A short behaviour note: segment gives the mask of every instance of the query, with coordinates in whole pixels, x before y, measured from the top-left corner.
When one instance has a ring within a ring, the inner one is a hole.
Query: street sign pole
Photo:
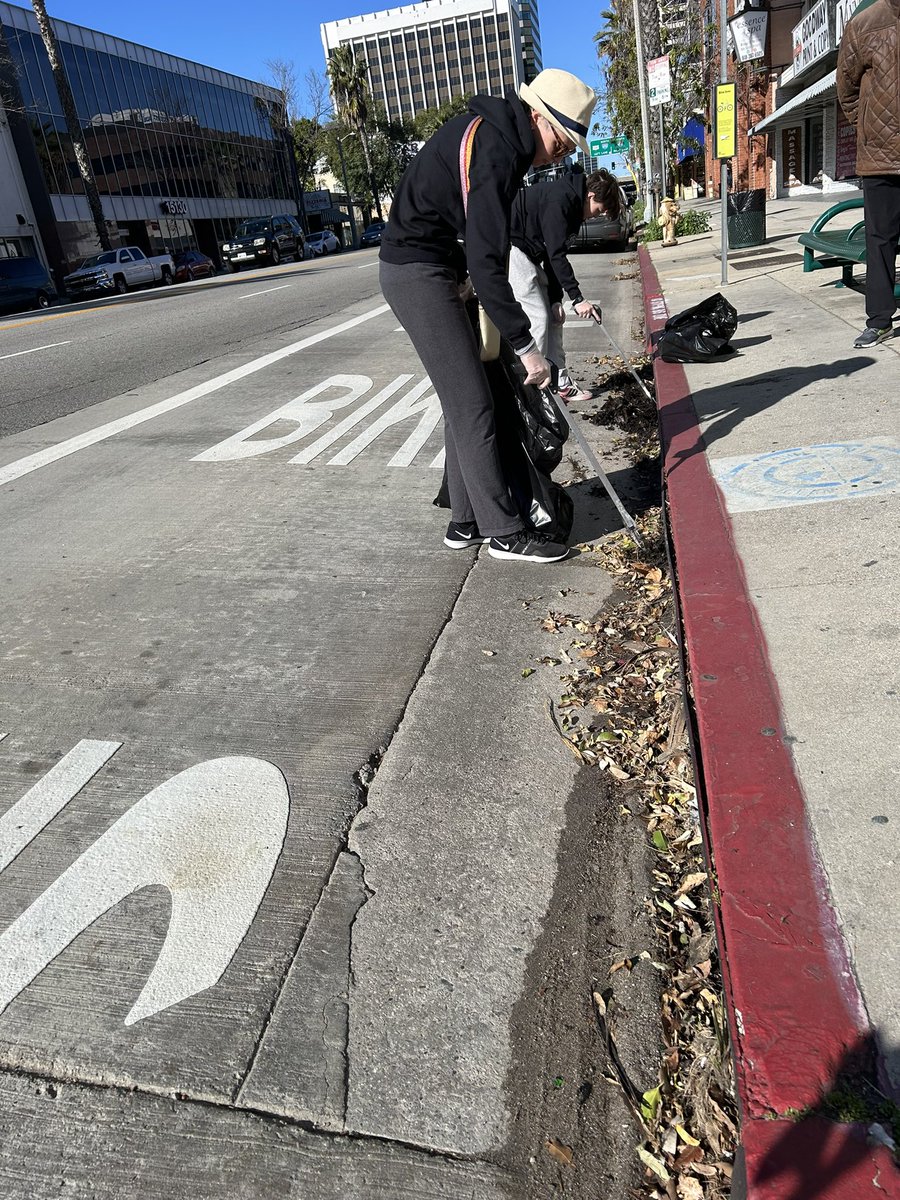
[[[723,157],[720,161],[720,187],[721,221],[720,229],[721,251],[720,256],[722,285],[728,285],[728,242],[727,219],[727,160]],[[728,75],[726,36],[727,22],[727,0],[720,0],[719,11],[720,75],[720,84],[726,84]],[[719,148],[717,135],[717,152]]]
[[[644,187],[645,195],[645,220],[653,219],[656,215],[653,204],[653,194],[651,188],[651,146],[646,74],[646,65],[644,57],[640,10],[638,0],[633,0],[633,13],[636,41],[636,54],[638,62],[638,75],[642,130]]]

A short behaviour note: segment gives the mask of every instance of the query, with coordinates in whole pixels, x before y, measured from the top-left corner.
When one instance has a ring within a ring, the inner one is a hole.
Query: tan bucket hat
[[[530,84],[520,84],[519,97],[528,105],[547,119],[566,137],[574,141],[588,155],[589,149],[587,138],[590,120],[596,103],[595,91],[570,72],[553,68],[541,71]]]

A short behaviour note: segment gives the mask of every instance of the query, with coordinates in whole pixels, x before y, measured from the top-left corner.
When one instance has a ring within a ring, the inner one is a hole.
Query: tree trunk
[[[47,53],[81,178],[101,249],[106,250],[112,249],[100,198],[75,106],[74,100],[61,58],[57,41],[43,0],[32,0],[32,6],[37,19],[42,39]]]
[[[383,217],[380,199],[375,179],[367,135],[364,127],[361,123],[358,131],[365,159],[367,172],[375,206],[378,220],[382,221]]]
[[[647,61],[661,56],[662,52],[661,46],[660,23],[658,0],[639,0],[639,5],[644,51]]]

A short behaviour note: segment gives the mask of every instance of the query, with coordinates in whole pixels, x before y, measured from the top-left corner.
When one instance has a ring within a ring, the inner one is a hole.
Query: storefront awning
[[[762,132],[789,112],[799,107],[808,101],[835,86],[836,78],[836,70],[833,70],[806,89],[795,96],[748,131],[748,136]]]

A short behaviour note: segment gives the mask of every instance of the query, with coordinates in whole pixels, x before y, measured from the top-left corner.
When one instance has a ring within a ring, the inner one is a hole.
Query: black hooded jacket
[[[566,254],[568,239],[577,233],[583,220],[586,186],[586,178],[582,172],[566,177],[522,188],[514,204],[511,217],[511,243],[524,253],[531,261],[544,267],[548,275],[551,303],[560,300],[564,290],[575,303],[583,299],[579,285]]]
[[[461,280],[469,273],[481,304],[502,335],[516,349],[521,350],[532,342],[529,321],[514,297],[508,281],[509,211],[536,150],[527,107],[511,92],[506,98],[477,96],[470,102],[469,113],[449,120],[426,143],[402,176],[393,200],[386,229],[382,233],[380,258],[391,264],[422,262],[453,266]],[[468,215],[464,211],[460,175],[460,148],[466,129],[475,115],[484,118],[474,134],[469,180]]]

